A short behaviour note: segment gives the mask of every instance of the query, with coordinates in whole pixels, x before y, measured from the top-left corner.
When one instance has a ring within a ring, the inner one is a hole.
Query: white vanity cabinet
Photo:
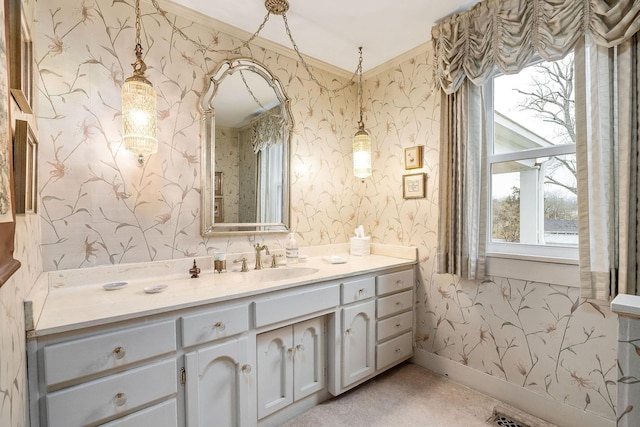
[[[215,419],[215,425],[239,427],[255,425],[255,346],[249,334],[249,302],[230,305],[216,305],[212,307],[181,316],[181,329],[182,345],[186,352],[184,357],[185,381],[185,417],[187,426],[207,426]],[[189,350],[195,346],[200,346],[194,350]]]
[[[27,346],[31,427],[78,427],[82,426],[129,427],[203,427],[209,425],[224,427],[276,426],[330,397],[344,392],[412,356],[414,261],[406,258],[377,267],[372,258],[363,257],[363,263],[371,262],[370,267],[358,268],[354,262],[317,279],[297,283],[249,284],[237,272],[214,276],[244,286],[235,293],[231,286],[191,281],[172,284],[168,292],[160,294],[157,306],[149,304],[145,310],[96,316],[89,312],[64,323],[43,322],[45,326],[29,331]],[[94,296],[91,291],[80,294],[86,307],[97,307],[105,302],[101,287]],[[49,317],[56,316],[67,307],[63,301],[51,306]],[[121,293],[123,298],[140,298],[131,285],[130,294]],[[109,293],[110,300],[117,307],[118,294]],[[209,292],[229,292],[223,295],[204,297]]]
[[[377,338],[376,351],[376,370],[382,370],[409,358],[413,353],[413,335],[414,277],[412,269],[376,276],[376,334]]]
[[[161,419],[157,426],[168,427],[177,427],[176,400],[178,390],[176,354],[176,333],[174,321],[162,321],[117,330],[94,333],[86,332],[78,336],[65,336],[61,339],[52,341],[44,340],[40,344],[40,350],[36,352],[38,362],[42,367],[37,383],[30,382],[30,387],[38,389],[39,395],[44,396],[36,404],[40,425],[54,427],[97,425],[112,421],[109,425],[113,426],[137,424],[147,420]]]
[[[325,350],[324,317],[319,317],[257,335],[257,342],[256,349],[257,353],[258,387],[258,419],[263,418],[295,402],[321,390],[325,388]]]
[[[193,351],[185,354],[186,383],[185,398],[186,426],[203,426],[210,425],[215,420],[215,425],[224,426],[250,426],[255,424],[255,411],[250,402],[255,401],[251,397],[255,392],[255,379],[253,361],[251,361],[247,337],[243,337]]]

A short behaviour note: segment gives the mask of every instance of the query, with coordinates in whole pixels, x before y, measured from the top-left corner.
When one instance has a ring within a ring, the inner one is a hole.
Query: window
[[[488,253],[496,253],[568,259],[577,259],[578,223],[576,168],[574,79],[573,53],[563,59],[553,62],[539,62],[531,65],[517,74],[496,76],[487,86],[486,108],[488,129],[487,168],[489,186]]]

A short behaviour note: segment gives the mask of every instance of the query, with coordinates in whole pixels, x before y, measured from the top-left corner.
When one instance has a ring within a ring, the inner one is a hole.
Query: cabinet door
[[[324,318],[316,318],[293,325],[294,365],[294,400],[298,400],[303,398],[323,389],[325,385],[324,367],[325,365],[325,355]]]
[[[250,409],[251,393],[255,393],[255,384],[248,347],[248,339],[245,337],[185,354],[186,384],[186,413],[187,427],[199,427],[211,425],[220,426],[245,426],[255,424],[255,413]]]
[[[258,403],[258,419],[262,418],[292,403],[293,399],[293,360],[294,352],[291,326],[278,329],[257,335],[257,347]]]
[[[374,372],[375,366],[375,331],[374,327],[375,317],[375,301],[371,301],[342,309],[342,386],[346,387],[368,376]]]

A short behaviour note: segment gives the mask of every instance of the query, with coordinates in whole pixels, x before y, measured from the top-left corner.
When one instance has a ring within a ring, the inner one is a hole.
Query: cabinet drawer
[[[377,323],[377,340],[382,341],[390,337],[412,329],[413,325],[413,312],[409,311],[384,320],[379,320]]]
[[[412,290],[377,299],[377,318],[382,318],[397,313],[411,309],[413,302],[413,295]]]
[[[400,361],[401,361],[412,355],[413,351],[412,342],[412,333],[409,332],[398,337],[376,346],[376,354],[377,356],[376,369],[381,369]]]
[[[326,286],[306,289],[301,289],[287,294],[269,298],[262,299],[255,302],[255,317],[256,327],[259,327],[325,310],[339,305],[340,299],[339,284],[335,284]]]
[[[46,384],[49,386],[87,376],[101,373],[115,368],[124,366],[153,357],[176,351],[176,334],[174,321],[166,321],[75,340],[49,345],[44,348],[43,353],[45,371],[44,375]]]
[[[187,347],[208,342],[242,333],[249,330],[249,312],[248,305],[243,305],[217,309],[197,314],[189,315],[182,317],[182,342],[184,347]]]
[[[375,280],[372,276],[372,278],[361,279],[342,283],[341,288],[341,303],[344,305],[374,297],[375,287]]]
[[[376,292],[378,296],[384,295],[403,290],[413,288],[414,284],[414,271],[412,269],[398,272],[381,275],[376,277]]]
[[[171,397],[177,393],[177,369],[175,360],[167,360],[110,376],[51,393],[46,396],[48,427],[56,427],[83,426],[89,424],[97,423],[122,413],[141,408],[149,403]]]
[[[177,427],[177,408],[176,399],[173,399],[154,406],[134,413],[130,415],[102,425],[100,427],[139,427],[143,426],[164,427]]]

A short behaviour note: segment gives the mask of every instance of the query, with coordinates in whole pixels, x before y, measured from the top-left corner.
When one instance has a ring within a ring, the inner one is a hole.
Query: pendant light
[[[146,65],[142,59],[142,49],[140,37],[140,13],[139,0],[135,0],[135,7],[136,19],[135,23],[136,33],[136,44],[135,49],[136,61],[132,64],[133,70],[133,75],[126,79],[122,87],[122,108],[123,138],[126,149],[138,155],[138,159],[141,164],[145,156],[157,152],[157,140],[156,136],[157,120],[157,108],[156,93],[152,84],[145,78]]]
[[[362,102],[362,46],[359,50],[358,81],[359,118],[359,127],[353,139],[353,163],[354,175],[364,181],[364,179],[371,175],[371,139],[364,126]]]

